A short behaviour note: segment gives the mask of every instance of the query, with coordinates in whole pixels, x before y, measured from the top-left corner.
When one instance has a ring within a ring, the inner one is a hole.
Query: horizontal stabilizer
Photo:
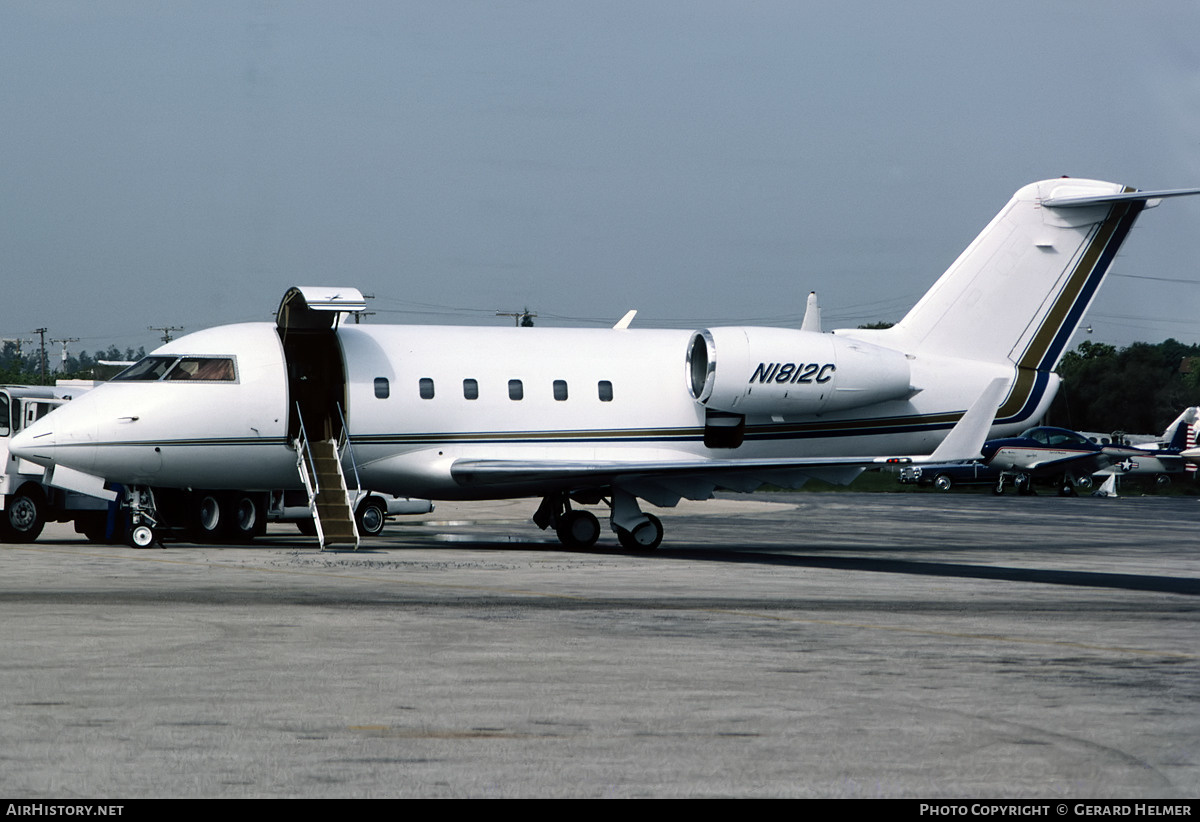
[[[1041,204],[1045,207],[1054,208],[1079,208],[1100,205],[1107,205],[1130,202],[1145,202],[1150,206],[1151,202],[1167,198],[1200,194],[1200,188],[1192,188],[1156,191],[1139,191],[1097,196],[1073,197],[1069,196],[1052,198],[1043,200]]]

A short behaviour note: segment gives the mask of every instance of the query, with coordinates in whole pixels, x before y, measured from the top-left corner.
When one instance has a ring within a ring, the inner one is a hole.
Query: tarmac
[[[535,501],[440,505],[429,517],[398,519],[355,551],[320,551],[291,526],[276,525],[252,547],[169,542],[162,551],[89,544],[64,525],[50,525],[35,545],[0,545],[0,793],[12,799],[193,797],[817,797],[1195,799],[1200,790],[1200,499],[1184,497],[1056,498],[976,494],[756,494],[661,510],[667,539],[653,554],[624,554],[608,531],[592,551],[569,551],[528,522]]]

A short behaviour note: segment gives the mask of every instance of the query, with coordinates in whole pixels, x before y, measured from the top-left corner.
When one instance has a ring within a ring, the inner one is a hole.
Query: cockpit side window
[[[235,370],[232,358],[218,358],[182,357],[164,378],[168,380],[188,380],[233,382],[235,378]]]
[[[160,379],[167,370],[178,358],[174,356],[148,356],[113,377],[113,381],[154,381]]]

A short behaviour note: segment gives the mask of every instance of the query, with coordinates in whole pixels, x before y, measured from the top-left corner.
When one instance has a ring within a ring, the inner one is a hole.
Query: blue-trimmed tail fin
[[[1188,448],[1190,427],[1196,423],[1197,417],[1200,412],[1200,408],[1193,406],[1186,409],[1168,426],[1163,435],[1164,449],[1175,451],[1182,451]]]

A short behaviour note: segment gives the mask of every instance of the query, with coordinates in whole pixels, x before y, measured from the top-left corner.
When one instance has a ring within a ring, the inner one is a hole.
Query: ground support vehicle
[[[61,381],[57,386],[0,386],[0,457],[3,461],[3,469],[0,473],[0,540],[7,542],[30,542],[36,540],[47,521],[67,522],[74,521],[78,531],[83,527],[94,527],[104,519],[108,505],[106,501],[76,491],[53,487],[44,483],[45,469],[9,454],[8,443],[13,436],[60,405],[89,389],[90,381]]]

